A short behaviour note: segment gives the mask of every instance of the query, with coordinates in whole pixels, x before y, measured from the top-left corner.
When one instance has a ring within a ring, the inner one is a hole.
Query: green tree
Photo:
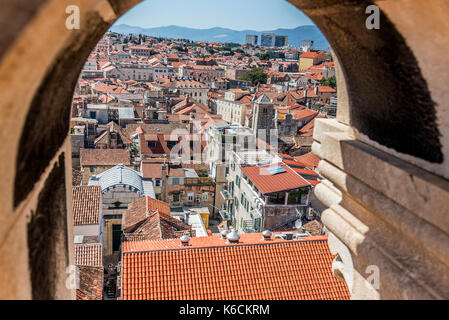
[[[258,67],[256,68],[254,68],[245,73],[243,77],[242,76],[242,80],[249,81],[254,85],[258,85],[259,83],[264,84],[266,84],[267,80],[267,75],[264,71],[264,70]]]
[[[262,52],[264,53],[259,53],[255,55],[261,60],[269,60],[270,58],[269,54],[266,52]]]
[[[331,87],[335,89],[336,87],[336,77],[334,76],[323,79],[321,79],[320,82],[321,85],[327,86]]]

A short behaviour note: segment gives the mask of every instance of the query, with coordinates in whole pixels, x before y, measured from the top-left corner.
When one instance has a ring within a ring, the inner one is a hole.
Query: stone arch
[[[4,211],[0,218],[2,234],[6,234],[0,253],[10,257],[15,256],[5,245],[15,243],[24,251],[0,265],[11,276],[0,291],[0,296],[47,298],[66,298],[72,293],[65,291],[63,275],[54,280],[51,276],[64,274],[64,268],[71,260],[66,250],[51,242],[54,247],[46,251],[44,259],[36,259],[37,255],[50,243],[41,232],[45,228],[34,217],[58,210],[60,214],[51,218],[55,226],[70,219],[70,209],[61,212],[61,208],[67,208],[71,196],[60,189],[70,186],[70,161],[65,154],[70,152],[67,138],[71,97],[80,69],[91,50],[110,25],[121,15],[141,0],[102,0],[98,1],[80,0],[19,0],[6,6],[0,15],[0,22],[7,21],[8,17],[16,16],[0,39],[0,84],[2,88],[0,116],[0,132],[5,144],[0,152],[2,181],[0,199],[4,204]],[[446,175],[447,171],[428,164],[440,164],[445,160],[436,119],[435,103],[419,66],[422,60],[418,61],[396,25],[407,31],[407,26],[401,25],[401,18],[393,22],[385,12],[397,13],[390,1],[290,0],[293,4],[307,14],[317,25],[329,40],[341,68],[338,74],[339,97],[338,122],[350,126],[373,143],[393,150],[396,156],[404,154],[417,163],[440,174]],[[364,30],[366,6],[374,3],[382,6],[381,30]],[[68,30],[64,28],[66,6],[77,4],[81,10],[81,30]],[[60,174],[66,172],[65,184],[52,184]],[[71,237],[70,229],[52,236]],[[16,272],[28,272],[31,278],[25,279]],[[66,263],[59,263],[55,257],[66,257]],[[53,205],[45,207],[43,200]],[[56,192],[48,192],[52,188],[57,188]],[[14,272],[16,264],[22,266]],[[418,1],[410,1],[418,7]]]

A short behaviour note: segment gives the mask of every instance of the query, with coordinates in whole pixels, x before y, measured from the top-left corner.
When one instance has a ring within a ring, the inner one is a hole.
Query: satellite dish
[[[302,223],[301,219],[299,219],[295,221],[295,227],[296,229],[300,229],[302,227]]]

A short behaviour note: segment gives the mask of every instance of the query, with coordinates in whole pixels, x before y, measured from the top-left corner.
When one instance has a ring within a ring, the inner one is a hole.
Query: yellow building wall
[[[299,71],[303,71],[314,65],[314,59],[310,58],[300,58],[299,61]]]
[[[209,214],[205,213],[201,214],[200,213],[201,218],[202,218],[206,229],[208,229],[209,218]]]

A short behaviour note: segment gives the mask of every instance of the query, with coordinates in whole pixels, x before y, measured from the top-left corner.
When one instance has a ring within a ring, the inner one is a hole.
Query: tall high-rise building
[[[274,47],[275,41],[275,39],[276,35],[271,33],[263,33],[261,36],[261,46],[266,47]]]
[[[288,36],[276,35],[272,33],[263,33],[261,37],[261,46],[266,47],[284,47],[288,45]]]
[[[277,47],[286,47],[288,44],[288,36],[275,36],[275,41],[274,46]]]
[[[256,46],[258,43],[258,36],[256,35],[246,35],[246,44],[249,45]]]

